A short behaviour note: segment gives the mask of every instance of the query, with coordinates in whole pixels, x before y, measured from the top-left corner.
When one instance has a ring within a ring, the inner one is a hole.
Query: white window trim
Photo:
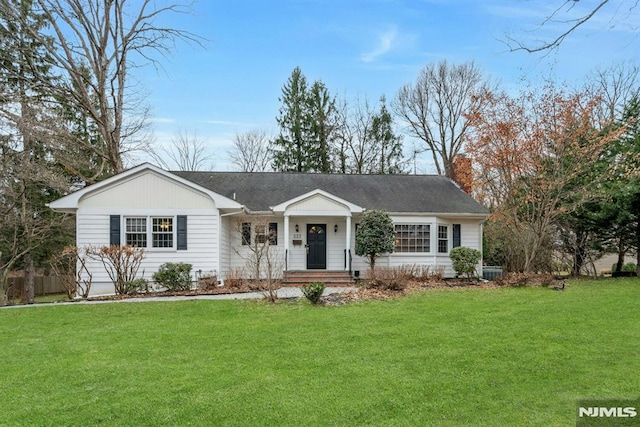
[[[122,215],[121,234],[121,241],[125,246],[127,242],[126,220],[130,218],[146,218],[146,226],[147,246],[143,248],[146,252],[177,252],[177,215],[169,215],[155,214],[153,215]],[[172,218],[172,247],[153,247],[153,218]]]
[[[393,222],[395,234],[395,225],[429,225],[429,252],[397,252],[395,251],[389,255],[391,256],[399,257],[406,256],[430,256],[437,255],[437,248],[434,248],[434,233],[433,231],[435,223],[429,222],[421,222],[411,221],[407,222]],[[437,244],[437,240],[436,238],[435,244]]]
[[[452,226],[449,224],[444,224],[440,223],[436,225],[437,230],[436,234],[436,254],[441,256],[450,254],[452,243]],[[447,235],[446,239],[447,243],[447,248],[446,252],[439,252],[439,246],[440,240],[445,240],[440,238],[440,227],[446,227],[447,231]]]

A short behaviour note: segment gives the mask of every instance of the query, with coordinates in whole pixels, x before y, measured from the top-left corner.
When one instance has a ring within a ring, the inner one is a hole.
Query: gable
[[[215,208],[214,202],[208,195],[152,171],[147,170],[111,185],[89,193],[81,197],[77,207],[86,208],[151,208],[160,207],[169,209],[174,208]]]
[[[341,212],[349,212],[349,207],[330,199],[322,194],[317,194],[304,200],[292,204],[288,206],[287,211],[322,212],[338,211]]]

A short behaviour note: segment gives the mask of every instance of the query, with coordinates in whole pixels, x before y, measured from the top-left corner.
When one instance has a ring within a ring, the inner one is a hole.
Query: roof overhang
[[[47,204],[48,207],[57,212],[75,213],[78,207],[81,198],[92,193],[103,190],[111,186],[132,178],[142,173],[150,171],[155,173],[205,194],[211,198],[218,209],[242,209],[243,207],[240,203],[228,198],[180,177],[149,163],[144,163],[140,165],[132,168],[92,185],[83,188]]]

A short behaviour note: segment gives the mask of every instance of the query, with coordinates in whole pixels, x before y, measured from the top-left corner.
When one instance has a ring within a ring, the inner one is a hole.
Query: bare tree
[[[601,99],[602,103],[601,121],[608,121],[621,120],[625,109],[631,100],[640,96],[640,65],[630,62],[621,62],[604,69],[598,69],[591,73],[589,91]]]
[[[464,139],[463,138],[468,126],[465,114],[468,110],[475,109],[484,98],[480,94],[487,90],[488,83],[474,63],[470,62],[460,65],[452,65],[445,61],[429,64],[423,68],[414,84],[408,84],[401,88],[392,104],[393,111],[406,125],[408,135],[424,141],[432,156],[438,174],[453,177],[453,161],[462,148]]]
[[[376,149],[369,139],[372,133],[374,113],[366,97],[362,99],[356,98],[353,102],[353,106],[350,106],[346,101],[341,104],[338,114],[339,119],[338,134],[338,139],[343,147],[340,154],[345,158],[341,161],[344,165],[342,172],[359,174],[364,173],[372,169],[372,163],[376,162],[375,153]]]
[[[172,145],[162,153],[158,153],[157,150],[152,150],[151,155],[161,166],[167,169],[177,169],[183,171],[196,171],[209,169],[213,169],[214,163],[214,153],[208,152],[207,141],[203,138],[195,131],[179,130],[174,139],[172,139]]]
[[[233,165],[239,170],[243,172],[261,172],[271,170],[272,156],[268,147],[271,139],[264,130],[253,130],[248,132],[235,135],[232,147],[228,152],[229,157]]]
[[[277,238],[276,230],[270,227],[269,218],[257,216],[237,217],[236,228],[241,240],[243,249],[235,248],[236,253],[246,260],[246,269],[251,272],[252,278],[265,298],[271,302],[278,300],[277,291],[281,284],[282,274],[284,270],[284,260],[281,253],[273,244]]]
[[[157,20],[166,14],[188,12],[189,6],[174,4],[159,6],[152,0],[131,1],[127,0],[32,0],[42,14],[50,29],[46,34],[35,28],[31,30],[30,36],[44,45],[52,65],[60,72],[66,84],[52,84],[48,76],[34,73],[32,85],[45,87],[54,98],[78,111],[96,125],[101,140],[89,142],[80,138],[69,138],[83,148],[96,154],[100,162],[95,174],[100,175],[106,170],[110,173],[121,172],[124,168],[124,156],[144,146],[145,140],[141,136],[147,124],[147,109],[141,102],[142,97],[137,85],[132,82],[132,69],[150,64],[159,66],[159,57],[165,56],[178,40],[199,42],[199,38],[189,32],[159,25]],[[20,6],[7,1],[1,1],[2,12],[9,18],[17,21],[21,19]]]
[[[580,0],[562,0],[559,6],[553,9],[538,26],[542,27],[548,25],[558,25],[563,28],[558,35],[554,36],[551,40],[544,40],[530,45],[522,42],[516,39],[511,36],[507,36],[506,42],[512,51],[523,50],[530,53],[539,52],[556,48],[570,35],[604,9],[609,0],[601,0],[594,2],[582,2],[587,4],[586,9],[579,9]],[[611,27],[615,27],[615,22],[623,20],[625,17],[620,15],[626,13],[628,18],[638,5],[638,0],[624,0],[615,2],[618,6],[615,19],[611,19]]]

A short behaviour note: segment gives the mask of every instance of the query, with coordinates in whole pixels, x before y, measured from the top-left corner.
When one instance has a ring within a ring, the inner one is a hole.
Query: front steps
[[[300,271],[288,271],[284,272],[283,286],[292,287],[299,287],[314,282],[320,282],[324,283],[326,287],[348,287],[355,286],[355,282],[348,271],[309,270],[302,270]]]

